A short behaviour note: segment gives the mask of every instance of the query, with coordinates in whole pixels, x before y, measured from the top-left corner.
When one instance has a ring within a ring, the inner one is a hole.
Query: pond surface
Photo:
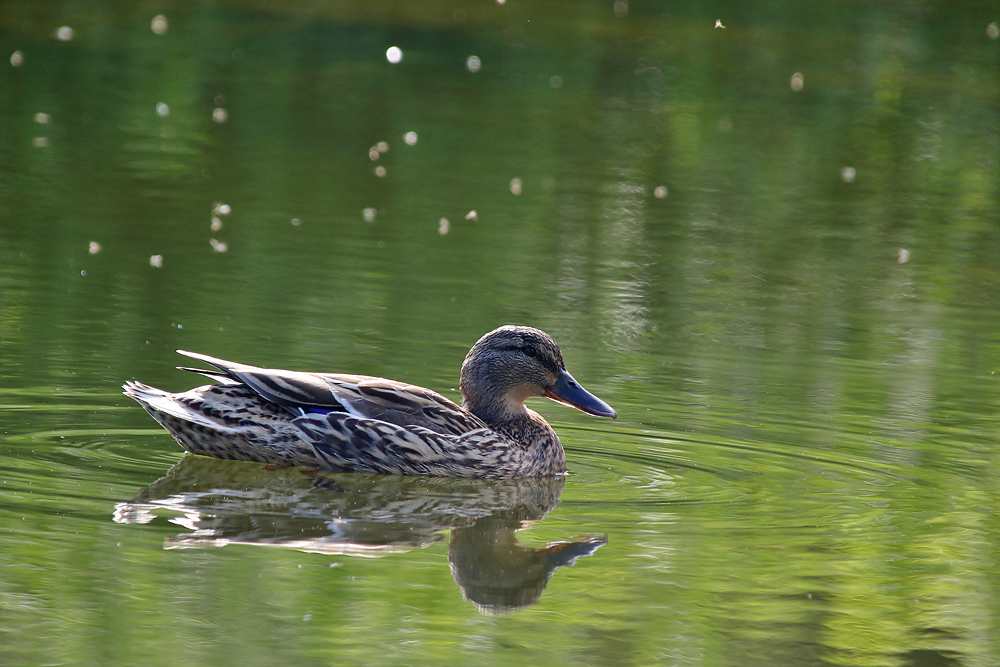
[[[458,2],[250,2],[68,3],[35,0],[0,4],[0,664],[9,665],[748,665],[1000,665],[1000,186],[1000,14],[990,2]],[[174,351],[178,347],[263,366],[386,376],[426,386],[453,398],[465,351],[485,332],[508,321],[544,328],[560,342],[570,372],[619,411],[618,421],[599,420],[548,401],[534,401],[568,449],[567,478],[501,483],[343,476],[318,482],[296,471],[190,457],[119,389],[130,378],[178,392],[200,383]]]

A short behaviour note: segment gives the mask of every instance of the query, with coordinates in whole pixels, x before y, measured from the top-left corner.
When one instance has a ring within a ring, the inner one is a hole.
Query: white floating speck
[[[550,86],[554,89],[558,89],[562,87],[563,83],[562,77],[558,75],[555,75],[550,78],[549,82]]]
[[[722,22],[721,19],[717,19],[714,27],[717,29],[725,29],[725,27]]]
[[[411,131],[404,134],[403,139],[406,144],[411,146],[416,144],[418,140],[418,136],[416,132]]]
[[[40,148],[49,146],[50,142],[49,137],[40,136],[39,137],[35,137],[32,141],[33,146]]]
[[[218,231],[222,229],[223,225],[222,219],[216,216],[211,217],[211,223],[210,227],[212,231]]]
[[[475,73],[481,70],[481,62],[480,58],[474,55],[470,55],[466,61],[466,66],[469,72]]]
[[[213,110],[212,117],[214,122],[219,123],[223,123],[227,122],[228,118],[228,113],[226,109],[221,107],[218,107]]]
[[[374,146],[380,153],[384,153],[388,152],[389,148],[389,144],[384,141],[380,141]]]
[[[159,116],[163,117],[167,117],[170,113],[170,109],[168,105],[162,102],[161,102],[156,105],[156,111]]]
[[[215,251],[220,253],[224,253],[228,251],[228,246],[227,244],[216,239],[210,239],[210,244]]]
[[[98,254],[102,249],[101,243],[92,240],[89,244],[89,254],[94,255]]]
[[[151,29],[155,34],[160,35],[165,34],[168,29],[168,22],[166,17],[162,15],[156,15],[151,22]]]
[[[375,168],[374,172],[377,177],[385,177],[387,173],[386,167],[380,165]]]
[[[149,261],[150,266],[154,268],[162,268],[163,264],[163,256],[158,254],[150,256]]]
[[[910,251],[901,247],[898,251],[897,263],[903,264],[909,261],[910,255]]]
[[[997,39],[1000,35],[1000,27],[996,22],[988,24],[986,33],[990,39]]]
[[[509,186],[510,192],[515,195],[520,195],[522,192],[522,182],[520,178],[514,178],[510,181]]]
[[[58,28],[56,32],[56,37],[61,41],[69,41],[73,39],[74,35],[74,30],[67,26],[63,26]]]
[[[13,52],[10,58],[10,64],[15,67],[18,67],[22,65],[24,61],[23,53],[19,50]]]
[[[44,113],[39,112],[34,115],[34,122],[41,124],[47,124],[51,122],[52,118],[50,114]]]
[[[841,171],[841,176],[842,180],[846,183],[853,183],[856,176],[856,172],[855,168],[851,167],[844,167]]]
[[[624,18],[628,13],[628,2],[625,0],[617,0],[614,4],[614,13],[616,17],[620,18]]]
[[[449,232],[450,224],[447,218],[442,217],[439,221],[439,225],[438,232],[441,235],[445,235]]]
[[[797,92],[802,90],[804,86],[804,78],[803,73],[797,72],[792,75],[790,81],[790,85],[793,91]]]
[[[402,51],[399,47],[393,46],[387,49],[386,53],[386,57],[389,63],[394,64],[401,62],[403,55]]]
[[[504,5],[506,1],[507,0],[496,0],[498,5]]]
[[[668,188],[663,185],[655,187],[653,192],[654,196],[659,199],[665,199],[668,195]]]
[[[465,220],[475,221],[479,220],[478,219],[478,215],[476,210],[470,210],[465,216]]]
[[[368,155],[372,161],[376,161],[381,157],[381,153],[376,146],[374,146],[369,149]]]
[[[217,202],[213,207],[212,214],[215,215],[229,215],[231,212],[231,207],[226,204]]]
[[[300,219],[296,218],[292,218],[290,223],[294,226],[299,226],[301,223]]]
[[[377,213],[377,209],[370,207],[363,210],[363,219],[367,222],[372,222],[376,219]]]

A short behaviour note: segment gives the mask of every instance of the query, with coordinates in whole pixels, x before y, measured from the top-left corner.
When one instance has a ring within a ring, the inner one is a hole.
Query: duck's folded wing
[[[357,417],[383,421],[402,426],[419,426],[444,435],[462,435],[468,432],[487,428],[482,421],[458,405],[437,393],[425,388],[380,378],[338,375],[322,375],[330,384],[340,401],[348,406],[348,412]]]
[[[448,399],[426,388],[386,379],[359,375],[310,373],[263,368],[232,362],[202,354],[178,350],[182,354],[214,366],[222,372],[209,371],[203,374],[225,381],[229,379],[245,384],[265,399],[281,406],[298,416],[315,411],[345,412],[361,419],[373,419],[407,427],[423,427],[441,434],[459,435],[486,427],[479,419]]]
[[[404,427],[395,424],[338,413],[311,414],[296,418],[292,422],[303,432],[303,438],[314,450],[317,462],[323,468],[335,471],[366,472],[380,474],[478,478],[509,476],[515,462],[509,459],[514,453],[502,436],[486,428],[469,432],[459,436],[442,434],[419,426]]]
[[[176,350],[181,354],[202,361],[219,369],[221,373],[210,371],[203,374],[225,381],[226,377],[245,384],[262,397],[285,408],[298,415],[313,410],[349,411],[349,407],[344,405],[328,382],[319,374],[273,369],[266,369],[225,360],[198,353],[181,350]],[[362,376],[354,376],[355,380],[369,379]],[[202,372],[197,369],[183,368],[196,372]]]

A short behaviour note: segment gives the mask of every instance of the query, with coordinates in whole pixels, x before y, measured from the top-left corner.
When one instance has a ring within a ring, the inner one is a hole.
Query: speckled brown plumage
[[[206,456],[315,467],[334,471],[477,478],[506,478],[560,474],[566,470],[565,455],[557,435],[541,416],[523,406],[526,398],[545,396],[599,416],[617,416],[609,406],[581,388],[566,371],[558,345],[545,332],[527,327],[506,326],[488,333],[475,344],[463,363],[460,382],[464,408],[428,389],[381,378],[262,369],[189,352],[180,352],[219,369],[196,371],[223,382],[173,394],[131,380],[124,385],[125,394],[139,402],[187,451]]]

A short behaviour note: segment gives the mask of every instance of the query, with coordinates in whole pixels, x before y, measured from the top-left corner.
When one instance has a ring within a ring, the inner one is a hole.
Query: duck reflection
[[[544,517],[557,503],[564,484],[563,476],[507,480],[467,480],[346,474],[306,477],[300,469],[267,469],[259,464],[187,456],[130,501],[118,503],[113,518],[120,523],[148,523],[162,513],[191,532],[166,538],[165,548],[195,548],[236,544],[282,547],[323,554],[378,555],[423,547],[443,539],[443,531],[450,531],[448,558],[451,571],[465,598],[485,613],[505,613],[537,603],[548,581],[558,568],[590,555],[606,543],[605,537],[581,537],[536,548],[519,546],[515,532]]]

